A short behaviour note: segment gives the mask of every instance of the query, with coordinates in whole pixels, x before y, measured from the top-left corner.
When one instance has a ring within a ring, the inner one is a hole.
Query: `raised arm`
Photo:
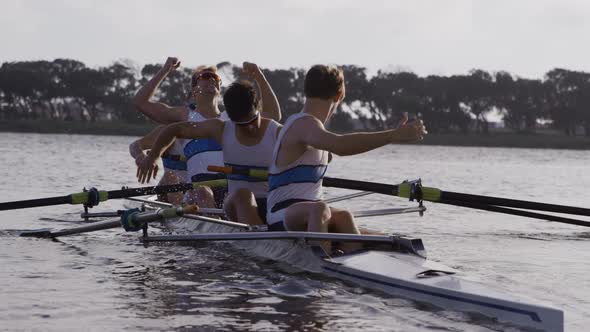
[[[243,69],[244,74],[253,78],[258,86],[260,91],[262,104],[261,116],[272,119],[278,122],[282,118],[280,106],[277,98],[269,83],[261,70],[255,63],[243,62]]]
[[[298,143],[305,144],[319,149],[328,151],[340,156],[360,154],[391,143],[405,143],[420,140],[427,133],[421,120],[410,123],[403,123],[396,129],[368,133],[336,134],[326,130],[321,122],[314,118],[306,118],[298,122],[293,129],[301,133],[300,138]]]
[[[187,120],[187,110],[183,107],[173,107],[160,102],[155,102],[150,100],[161,83],[171,71],[175,70],[180,64],[179,60],[173,57],[169,57],[164,65],[155,76],[150,79],[146,84],[139,89],[133,99],[134,106],[142,113],[154,121],[161,124],[166,124],[183,121]]]

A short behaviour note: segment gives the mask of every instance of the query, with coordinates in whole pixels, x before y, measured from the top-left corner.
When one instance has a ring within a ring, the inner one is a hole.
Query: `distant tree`
[[[519,132],[534,132],[541,120],[551,120],[553,127],[573,136],[581,126],[590,137],[590,73],[556,68],[546,73],[543,80],[520,78],[506,72],[491,73],[476,69],[465,75],[421,77],[411,72],[392,72],[378,71],[376,75],[369,77],[365,67],[344,64],[346,97],[328,124],[331,129],[341,132],[349,131],[361,124],[371,130],[395,127],[403,112],[408,112],[411,117],[423,118],[431,132],[468,132],[474,120],[476,133],[488,133],[487,115],[494,109],[500,110],[507,127]],[[24,61],[3,63],[0,67],[0,119],[55,119],[85,121],[120,121],[133,123],[145,121],[133,108],[130,101],[139,87],[144,84],[160,69],[162,65],[147,64],[139,71],[131,61],[119,61],[105,67],[89,68],[84,63],[70,59],[56,59],[52,61]],[[300,111],[304,103],[303,83],[306,70],[298,68],[263,70],[277,96],[285,118]],[[184,105],[190,96],[192,68],[183,68],[173,72],[163,81],[154,98],[172,105]],[[232,81],[240,77],[240,68],[224,60],[216,65],[226,87]]]
[[[119,62],[116,62],[108,67],[103,68],[101,72],[106,78],[108,87],[104,101],[104,105],[110,108],[114,112],[112,115],[113,117],[123,121],[132,123],[145,121],[145,118],[138,112],[134,110],[131,101],[138,87],[136,78],[132,68]]]
[[[291,115],[301,111],[304,99],[303,92],[303,82],[305,73],[300,69],[291,68],[287,70],[283,69],[270,70],[268,69],[263,69],[264,74],[276,95],[283,115],[282,120],[283,122]]]
[[[495,93],[493,77],[487,71],[473,69],[468,76],[462,76],[457,78],[457,84],[459,84],[463,92],[463,102],[466,106],[471,114],[475,117],[476,123],[475,131],[478,133],[482,132],[487,135],[489,128],[486,116],[493,108],[495,105]]]
[[[547,96],[545,86],[541,80],[535,80],[518,78],[514,78],[509,73],[503,72],[496,73],[496,83],[499,94],[499,104],[503,110],[503,118],[506,125],[516,131],[523,132],[534,132],[537,124],[537,120],[545,116]]]
[[[425,95],[424,119],[432,132],[447,132],[457,130],[463,133],[467,133],[471,119],[468,111],[461,107],[463,100],[465,100],[462,81],[463,83],[464,78],[460,76],[443,77],[431,75],[425,78]]]
[[[575,135],[577,125],[581,125],[584,127],[586,136],[590,136],[590,73],[571,71],[557,68],[548,72],[545,76],[545,83],[548,94],[547,103],[549,106],[549,113],[554,122],[555,127],[562,130],[568,135]]]

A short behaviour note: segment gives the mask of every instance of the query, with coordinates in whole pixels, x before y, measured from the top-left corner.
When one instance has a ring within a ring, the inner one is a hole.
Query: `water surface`
[[[483,319],[438,309],[304,272],[261,258],[244,258],[245,253],[228,244],[189,246],[153,245],[146,248],[137,241],[138,234],[112,230],[62,238],[58,241],[16,237],[16,230],[49,227],[57,229],[81,224],[77,205],[0,212],[0,329],[13,331],[48,330],[142,330],[159,331],[172,330],[351,331],[464,331],[517,330]],[[567,331],[585,331],[590,310],[590,232],[585,228],[513,216],[428,203],[425,216],[407,215],[359,219],[359,223],[370,228],[422,237],[430,258],[460,270],[471,279],[493,284],[503,290],[542,301],[564,310]],[[328,176],[393,183],[408,179],[422,178],[424,185],[446,190],[590,207],[588,199],[590,153],[585,151],[409,146],[388,146],[356,157],[336,157],[328,169]],[[34,198],[69,194],[93,185],[102,190],[117,189],[124,185],[134,186],[134,164],[126,152],[132,137],[20,134],[0,133],[0,201]],[[354,210],[413,205],[396,197],[371,195],[336,204]],[[103,202],[95,211],[122,209],[122,201]],[[334,196],[348,192],[331,189],[325,195]]]

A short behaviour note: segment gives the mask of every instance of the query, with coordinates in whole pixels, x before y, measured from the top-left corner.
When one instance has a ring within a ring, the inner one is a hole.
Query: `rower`
[[[322,180],[327,169],[329,152],[341,156],[360,154],[388,144],[420,140],[427,133],[421,120],[407,124],[407,115],[397,129],[368,133],[356,133],[341,135],[333,133],[325,129],[324,125],[334,112],[345,96],[344,76],[342,70],[334,66],[316,65],[307,72],[304,82],[304,92],[306,99],[302,111],[290,117],[286,122],[278,137],[269,171],[268,217],[269,230],[290,231],[333,232],[360,234],[359,230],[355,224],[352,214],[348,211],[331,207],[321,200]],[[357,249],[358,243],[342,245],[345,251]],[[329,243],[323,242],[322,247],[329,253]]]
[[[218,106],[221,86],[221,79],[215,66],[199,66],[194,70],[191,80],[191,88],[190,103],[186,106],[170,106],[160,102],[155,102],[150,100],[158,87],[165,78],[180,65],[180,61],[174,57],[169,57],[161,70],[138,91],[133,100],[137,109],[151,119],[161,124],[167,124],[184,121],[191,121],[198,122],[216,118],[227,119],[225,113],[220,113]],[[187,168],[187,176],[186,181],[199,181],[219,176],[206,170],[206,166],[222,160],[221,150],[217,142],[207,140],[203,141],[187,141],[178,144],[184,144],[183,152],[186,158]],[[200,186],[185,194],[184,201],[188,203],[195,203],[202,207],[212,207],[221,202],[225,194],[225,188],[212,189],[204,186]]]
[[[161,159],[164,169],[164,173],[157,185],[169,185],[185,183],[186,179],[187,167],[182,150],[181,141],[175,141],[162,155]],[[148,157],[144,151],[150,149],[154,143],[163,126],[158,126],[145,136],[133,142],[129,146],[129,152],[134,159],[137,166],[141,164],[142,160]],[[159,195],[158,199],[176,205],[182,204],[183,195],[180,191],[163,195]],[[157,168],[155,168],[153,176],[155,177],[157,172]],[[140,183],[144,180],[140,178]]]
[[[231,121],[224,121],[213,119],[197,123],[185,122],[170,125],[163,129],[145,160],[138,173],[142,175],[148,173],[163,150],[176,138],[197,139],[212,139],[221,143],[223,151],[223,161],[214,165],[224,164],[237,169],[268,169],[277,136],[281,126],[275,119],[279,120],[280,114],[280,108],[275,95],[260,69],[254,64],[244,63],[243,72],[254,78],[258,77],[257,82],[267,82],[259,85],[261,98],[259,98],[255,86],[246,81],[239,81],[234,83],[228,88],[223,97],[226,111]],[[229,194],[223,205],[228,219],[256,225],[263,225],[266,215],[266,198],[268,185],[264,179],[239,175],[228,176]],[[265,113],[279,115],[274,119],[264,117]],[[262,101],[262,112],[260,108],[260,101]]]

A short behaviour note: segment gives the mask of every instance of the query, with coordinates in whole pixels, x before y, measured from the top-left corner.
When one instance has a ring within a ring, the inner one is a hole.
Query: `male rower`
[[[356,133],[341,135],[333,133],[325,129],[324,125],[336,109],[345,96],[344,76],[342,70],[334,66],[316,65],[307,72],[304,82],[304,92],[306,99],[302,111],[290,117],[286,122],[278,137],[269,171],[268,217],[269,230],[277,230],[350,233],[356,234],[360,233],[350,212],[330,207],[321,200],[322,180],[327,168],[329,152],[341,156],[360,154],[388,144],[417,141],[427,133],[421,120],[410,123],[405,119],[398,128],[385,131],[366,133]],[[349,244],[341,248],[349,250],[356,248],[356,244]],[[326,242],[321,245],[329,252]]]
[[[218,119],[213,119],[197,123],[185,122],[170,125],[163,129],[137,173],[142,176],[150,171],[155,166],[155,162],[164,149],[177,138],[198,139],[206,138],[213,139],[221,143],[223,152],[224,164],[235,169],[268,169],[278,133],[281,127],[278,122],[261,116],[260,107],[260,100],[255,88],[251,83],[244,81],[239,81],[232,84],[224,94],[223,99],[230,121],[222,121]],[[228,177],[228,187],[229,193],[224,202],[223,207],[229,220],[258,225],[263,225],[266,218],[266,199],[268,188],[266,180],[243,175],[231,174]],[[276,97],[271,105],[262,103],[262,107],[272,107],[280,109]]]
[[[227,121],[227,114],[219,112],[218,103],[220,96],[221,80],[215,67],[202,66],[197,68],[193,74],[191,83],[192,91],[191,95],[192,101],[188,106],[178,106],[172,107],[162,103],[149,101],[159,85],[167,75],[181,64],[177,58],[169,57],[160,71],[138,91],[134,99],[135,106],[143,113],[156,122],[163,124],[167,124],[184,121],[199,122],[217,118]],[[187,181],[196,182],[219,178],[219,174],[207,171],[207,165],[219,165],[224,161],[220,145],[213,139],[207,138],[198,140],[190,140],[185,143],[183,151],[187,165]],[[263,103],[269,105],[263,109],[264,115],[277,120],[280,120],[280,112],[277,107],[270,106],[277,100],[261,70],[254,64],[245,62],[242,70],[244,74],[253,78],[261,92]],[[212,207],[221,205],[227,188],[211,188],[199,185],[195,190],[188,192],[185,198],[185,203],[196,203],[202,207]]]
[[[164,173],[157,186],[166,185],[172,185],[186,182],[187,170],[187,165],[182,150],[181,140],[177,140],[163,153],[161,158],[164,169]],[[159,133],[164,126],[158,126],[145,136],[133,142],[129,146],[130,155],[134,158],[135,162],[138,167],[147,156],[144,150],[149,150],[154,143]],[[181,205],[183,198],[182,192],[172,192],[164,195],[159,195],[158,199],[175,205]],[[157,169],[154,169],[154,177],[157,173]]]

